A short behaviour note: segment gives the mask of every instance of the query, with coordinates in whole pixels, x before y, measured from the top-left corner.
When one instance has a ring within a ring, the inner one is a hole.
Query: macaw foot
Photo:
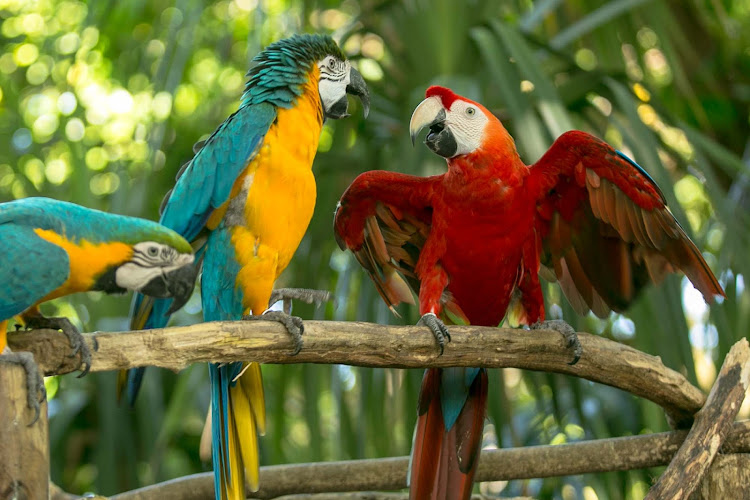
[[[15,364],[22,366],[26,373],[27,397],[27,403],[28,407],[35,411],[35,415],[29,426],[33,425],[39,419],[41,408],[41,402],[46,401],[46,389],[44,385],[44,381],[37,367],[32,354],[28,352],[13,352],[8,349],[0,355],[0,362]],[[39,398],[36,397],[37,393],[40,394]]]
[[[299,353],[303,344],[302,335],[304,331],[304,325],[302,319],[282,311],[269,310],[260,315],[246,315],[241,318],[244,320],[259,320],[276,321],[284,325],[288,332],[292,337],[294,345],[294,350],[289,354],[293,356]]]
[[[433,313],[425,313],[416,324],[418,325],[423,325],[428,327],[433,334],[440,348],[440,355],[443,355],[446,339],[449,343],[451,340],[451,336],[445,324]]]
[[[573,353],[573,360],[567,364],[571,365],[575,365],[579,360],[582,354],[582,347],[577,335],[573,327],[563,320],[545,320],[547,321],[538,322],[531,326],[531,329],[545,329],[554,330],[560,333],[563,337],[565,344],[565,348]]]
[[[283,311],[290,316],[292,308],[292,300],[299,300],[309,304],[315,303],[317,307],[326,302],[333,301],[335,307],[335,298],[331,292],[324,290],[297,288],[282,288],[273,290],[269,303],[269,307],[281,300],[283,301]]]
[[[83,337],[68,319],[64,317],[47,317],[40,315],[33,315],[25,319],[26,327],[30,329],[46,329],[61,330],[67,337],[71,346],[72,352],[68,356],[72,358],[80,353],[81,362],[79,368],[82,372],[77,378],[85,376],[89,371],[91,367],[91,352]]]

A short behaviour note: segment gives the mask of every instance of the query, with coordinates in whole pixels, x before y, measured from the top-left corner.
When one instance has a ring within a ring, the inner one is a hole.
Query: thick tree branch
[[[662,433],[598,440],[551,446],[537,446],[483,451],[476,478],[478,482],[536,478],[647,468],[668,464],[687,436],[689,431],[675,431]],[[405,489],[408,457],[301,464],[261,467],[261,491],[248,494],[250,498],[274,498],[279,496],[350,491],[394,490]],[[202,473],[176,479],[113,496],[110,500],[195,500],[213,498],[213,473]],[[746,453],[750,451],[750,421],[735,423],[721,451],[725,453]]]
[[[356,322],[305,321],[304,347],[297,356],[289,356],[293,343],[282,326],[274,322],[238,322],[203,323],[191,326],[115,333],[97,333],[85,335],[93,354],[92,371],[118,370],[140,366],[156,366],[177,371],[195,362],[257,361],[263,363],[317,363],[380,367],[413,368],[459,366],[510,367],[570,374],[621,389],[659,404],[680,428],[688,425],[705,400],[704,394],[678,373],[664,366],[660,358],[645,354],[628,346],[589,334],[579,333],[584,355],[576,365],[567,365],[571,354],[564,349],[561,335],[556,331],[509,329],[466,326],[452,328],[453,340],[446,345],[444,354],[440,357],[432,335],[426,327],[380,325]],[[66,373],[77,369],[77,360],[66,357],[69,351],[67,338],[58,332],[41,330],[9,334],[11,349],[32,351],[41,369],[47,375]]]
[[[646,496],[646,500],[666,499],[681,500],[687,499],[700,483],[704,474],[713,461],[730,429],[743,401],[750,382],[750,347],[747,340],[743,338],[732,347],[727,355],[717,378],[709,394],[705,405],[696,416],[695,422],[684,443],[674,457],[669,466]]]

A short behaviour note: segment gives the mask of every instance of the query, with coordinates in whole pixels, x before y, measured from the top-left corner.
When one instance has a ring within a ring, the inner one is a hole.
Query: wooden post
[[[0,362],[0,499],[24,500],[49,499],[49,455],[47,409],[46,401],[42,403],[39,419],[32,425],[28,425],[34,418],[34,411],[27,406],[26,373],[22,366]]]
[[[696,492],[691,496],[691,500],[735,499],[742,500],[750,498],[750,454],[720,454],[715,459]]]

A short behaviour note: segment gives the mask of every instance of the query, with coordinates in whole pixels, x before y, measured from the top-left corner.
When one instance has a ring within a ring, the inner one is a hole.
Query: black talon
[[[445,324],[433,313],[425,313],[416,324],[418,325],[423,325],[428,327],[433,334],[440,348],[440,355],[442,355],[444,351],[445,341],[451,342],[451,336]]]
[[[317,307],[326,302],[333,300],[335,306],[335,300],[333,296],[330,292],[322,290],[298,288],[280,288],[272,291],[269,302],[270,306],[281,300],[283,303],[282,307],[283,311],[267,311],[261,315],[248,315],[243,317],[243,320],[266,320],[277,321],[283,324],[293,339],[294,349],[289,355],[297,355],[301,350],[303,346],[303,342],[302,335],[304,331],[304,325],[302,319],[296,316],[291,316],[292,308],[292,300],[299,300],[309,304],[315,303]]]
[[[45,329],[61,330],[67,337],[71,346],[71,353],[66,356],[73,358],[80,354],[80,363],[79,368],[82,372],[78,376],[79,379],[89,373],[91,366],[91,352],[83,337],[68,319],[63,317],[54,317],[48,318],[40,315],[27,318],[26,323],[27,328],[34,329]],[[95,341],[95,349],[98,349],[98,345]]]
[[[291,310],[291,300],[299,300],[309,304],[315,303],[317,307],[326,302],[333,301],[335,306],[335,298],[331,292],[324,290],[297,288],[281,288],[273,291],[269,302],[269,307],[280,300],[284,300],[284,309],[289,315]]]
[[[570,365],[575,365],[579,360],[582,354],[582,347],[577,335],[573,327],[563,320],[546,320],[548,321],[539,322],[535,324],[530,328],[535,329],[548,329],[557,331],[562,335],[564,340],[566,349],[573,352],[573,360],[567,363]]]
[[[35,414],[33,420],[27,425],[32,426],[39,419],[41,411],[41,403],[46,400],[46,389],[44,385],[44,380],[37,367],[32,354],[28,352],[7,352],[4,354],[0,355],[0,362],[17,364],[23,367],[26,374],[27,396],[27,406],[33,410]],[[34,396],[37,392],[40,394],[39,399]]]
[[[303,345],[302,336],[304,332],[304,325],[301,318],[291,315],[281,311],[267,311],[261,315],[249,315],[243,316],[242,320],[263,320],[276,321],[282,324],[292,337],[294,345],[294,350],[289,354],[293,356],[296,355],[300,352]]]

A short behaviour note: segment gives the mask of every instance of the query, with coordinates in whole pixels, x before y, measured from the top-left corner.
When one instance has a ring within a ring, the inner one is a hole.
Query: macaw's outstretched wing
[[[202,260],[202,248],[206,240],[205,232],[210,218],[214,215],[214,224],[218,224],[222,216],[236,180],[256,155],[270,126],[276,118],[276,108],[267,102],[242,107],[221,124],[211,136],[194,147],[195,156],[178,171],[174,188],[167,193],[160,207],[160,223],[178,232],[192,244],[196,255],[195,265],[197,277]],[[172,312],[184,304],[174,304],[172,299],[156,299],[135,293],[131,308],[131,330],[166,327]],[[120,372],[118,378],[118,400],[127,386],[129,404],[134,404],[145,368],[138,368]]]
[[[375,207],[375,214],[366,218],[363,245],[353,252],[356,258],[369,275],[381,296],[395,314],[394,306],[402,302],[414,304],[412,292],[419,293],[419,281],[415,273],[415,269],[419,255],[430,230],[429,218],[422,219],[410,213],[402,213],[388,205],[378,202]]]
[[[724,296],[724,292],[700,252],[668,209],[663,195],[651,177],[635,162],[592,135],[579,131],[570,131],[559,137],[544,156],[532,167],[527,186],[538,198],[537,231],[541,238],[541,276],[552,281],[557,280],[570,303],[580,315],[592,310],[598,317],[605,317],[611,310],[620,311],[626,308],[648,282],[658,283],[670,272],[683,272],[709,303],[717,295]]]
[[[58,246],[45,240],[37,235],[32,227],[26,226],[22,223],[10,222],[0,223],[0,284],[0,322],[22,312],[64,284],[69,275],[69,259],[65,250]]]
[[[425,178],[384,171],[370,171],[362,174],[352,183],[342,197],[335,215],[334,228],[336,239],[342,249],[349,249],[368,273],[380,295],[392,311],[397,314],[394,307],[402,302],[414,304],[413,292],[419,294],[419,281],[415,271],[418,259],[429,234],[432,217],[432,210],[429,200],[435,178]],[[464,315],[452,299],[446,295],[444,307],[464,321]]]

